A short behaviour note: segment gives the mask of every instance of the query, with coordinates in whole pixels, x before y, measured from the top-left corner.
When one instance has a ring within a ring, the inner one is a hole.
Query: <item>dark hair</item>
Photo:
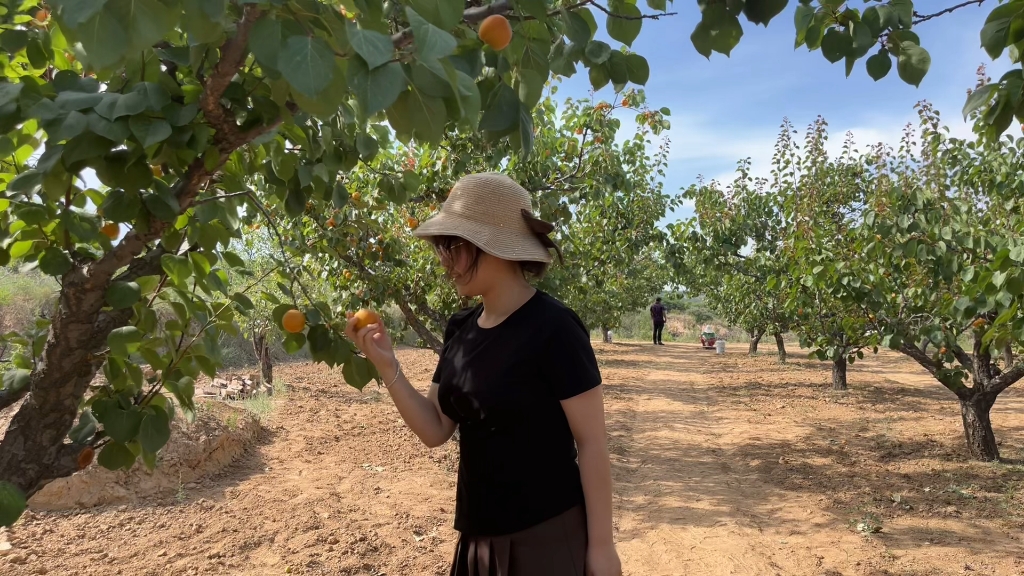
[[[453,236],[435,236],[430,239],[441,260],[442,265],[451,277],[455,260],[455,250],[461,248],[472,251],[470,264],[465,273],[471,277],[476,273],[482,251],[479,247],[464,238]],[[528,211],[524,209],[522,215],[529,228],[545,248],[555,250],[561,264],[565,262],[561,250],[549,236],[555,227],[551,224],[536,218]],[[519,261],[517,262],[524,277],[543,278],[549,267],[549,263],[534,261]]]
[[[656,300],[656,302],[661,302],[662,300],[662,298],[661,297],[657,297]]]
[[[483,252],[478,246],[463,238],[454,236],[435,236],[430,239],[438,254],[442,264],[449,276],[453,276],[457,250],[461,249],[471,251],[471,259],[468,267],[464,273],[471,277],[476,274],[480,257]],[[549,263],[534,261],[518,261],[517,263],[524,276],[539,279],[543,277],[549,267]]]

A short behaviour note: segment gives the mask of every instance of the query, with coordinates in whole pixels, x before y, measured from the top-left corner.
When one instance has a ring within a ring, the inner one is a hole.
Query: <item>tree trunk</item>
[[[779,358],[780,362],[786,362],[787,358],[787,353],[784,340],[782,334],[778,333],[775,333],[774,336],[778,350]]]
[[[969,453],[972,458],[985,461],[994,461],[1000,458],[999,452],[990,419],[990,411],[996,400],[983,393],[977,393],[968,399],[961,399],[960,403],[963,425]]]
[[[273,384],[273,366],[270,354],[270,349],[265,329],[260,329],[253,332],[253,347],[260,369],[262,384]]]
[[[420,338],[423,340],[427,347],[434,351],[435,353],[440,354],[443,344],[441,340],[422,322],[412,309],[408,302],[402,299],[396,299],[396,303],[402,312],[407,321]]]
[[[1013,366],[1014,362],[1014,355],[1011,343],[1007,343],[1003,350],[1004,370],[1009,368]]]
[[[843,357],[833,361],[832,372],[832,389],[838,391],[845,391],[848,389],[847,380],[847,366],[848,362],[846,358]]]
[[[751,331],[750,336],[751,340],[750,341],[748,350],[748,354],[752,356],[757,354],[759,342],[765,332],[759,331],[755,332]]]
[[[602,330],[603,340],[604,343],[612,343],[612,337],[610,328],[606,327],[607,326],[602,326]]]

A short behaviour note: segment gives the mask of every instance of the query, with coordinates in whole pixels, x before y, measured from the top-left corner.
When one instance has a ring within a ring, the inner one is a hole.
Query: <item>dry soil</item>
[[[988,464],[966,459],[957,404],[950,394],[907,360],[888,354],[851,366],[849,393],[830,392],[828,366],[798,358],[784,365],[768,355],[749,359],[738,348],[722,356],[687,345],[595,344],[604,375],[615,493],[616,537],[627,576],[726,575],[1024,575],[1024,389],[1009,389],[992,412],[1003,455],[1017,463]],[[445,575],[456,535],[451,528],[457,447],[425,450],[404,426],[388,398],[369,388],[361,394],[343,385],[339,372],[297,363],[274,370],[289,386],[256,442],[220,473],[140,502],[72,511],[34,511],[1,538],[1,574],[165,575],[170,574],[419,576]],[[401,351],[407,375],[425,385],[434,366],[431,352]]]

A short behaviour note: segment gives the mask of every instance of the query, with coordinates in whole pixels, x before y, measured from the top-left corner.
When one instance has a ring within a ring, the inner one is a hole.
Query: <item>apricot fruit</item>
[[[496,51],[500,51],[507,47],[511,40],[512,36],[512,30],[509,22],[503,15],[492,15],[484,19],[479,28],[478,35],[482,41]]]
[[[306,319],[304,314],[300,311],[296,309],[292,309],[285,313],[282,319],[282,325],[285,330],[290,333],[297,333],[302,332],[306,324]]]

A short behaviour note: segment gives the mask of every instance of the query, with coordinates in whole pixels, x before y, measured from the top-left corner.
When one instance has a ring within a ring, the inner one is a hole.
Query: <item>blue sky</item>
[[[767,175],[773,146],[782,120],[787,116],[801,133],[820,113],[829,123],[831,148],[838,150],[846,131],[853,131],[858,144],[864,146],[881,141],[896,145],[906,122],[917,122],[913,104],[924,99],[934,104],[955,136],[965,136],[971,133],[961,114],[967,90],[975,85],[975,71],[981,63],[988,65],[988,75],[996,79],[1012,65],[1006,57],[995,64],[980,47],[979,33],[992,6],[968,7],[914,27],[932,58],[931,68],[918,89],[903,82],[897,75],[895,65],[887,77],[876,83],[867,76],[862,59],[847,79],[843,63],[831,64],[817,51],[809,53],[805,47],[793,50],[795,1],[767,27],[754,27],[744,19],[744,36],[729,58],[715,52],[709,61],[695,51],[688,37],[699,19],[699,12],[692,2],[682,1],[674,5],[678,15],[646,22],[632,49],[648,59],[652,74],[645,88],[649,105],[655,108],[666,106],[671,109],[671,156],[664,187],[669,193],[693,183],[699,175],[731,181],[737,160],[750,156],[755,175]],[[563,80],[557,96],[586,97],[591,90],[585,73]],[[916,3],[917,10],[928,14],[959,2],[952,0],[923,0]],[[623,114],[623,133],[632,134],[631,115]],[[610,86],[597,93],[598,99],[611,99],[613,92]],[[686,207],[664,221],[692,215]],[[609,40],[602,30],[599,34],[614,47],[619,44]]]

